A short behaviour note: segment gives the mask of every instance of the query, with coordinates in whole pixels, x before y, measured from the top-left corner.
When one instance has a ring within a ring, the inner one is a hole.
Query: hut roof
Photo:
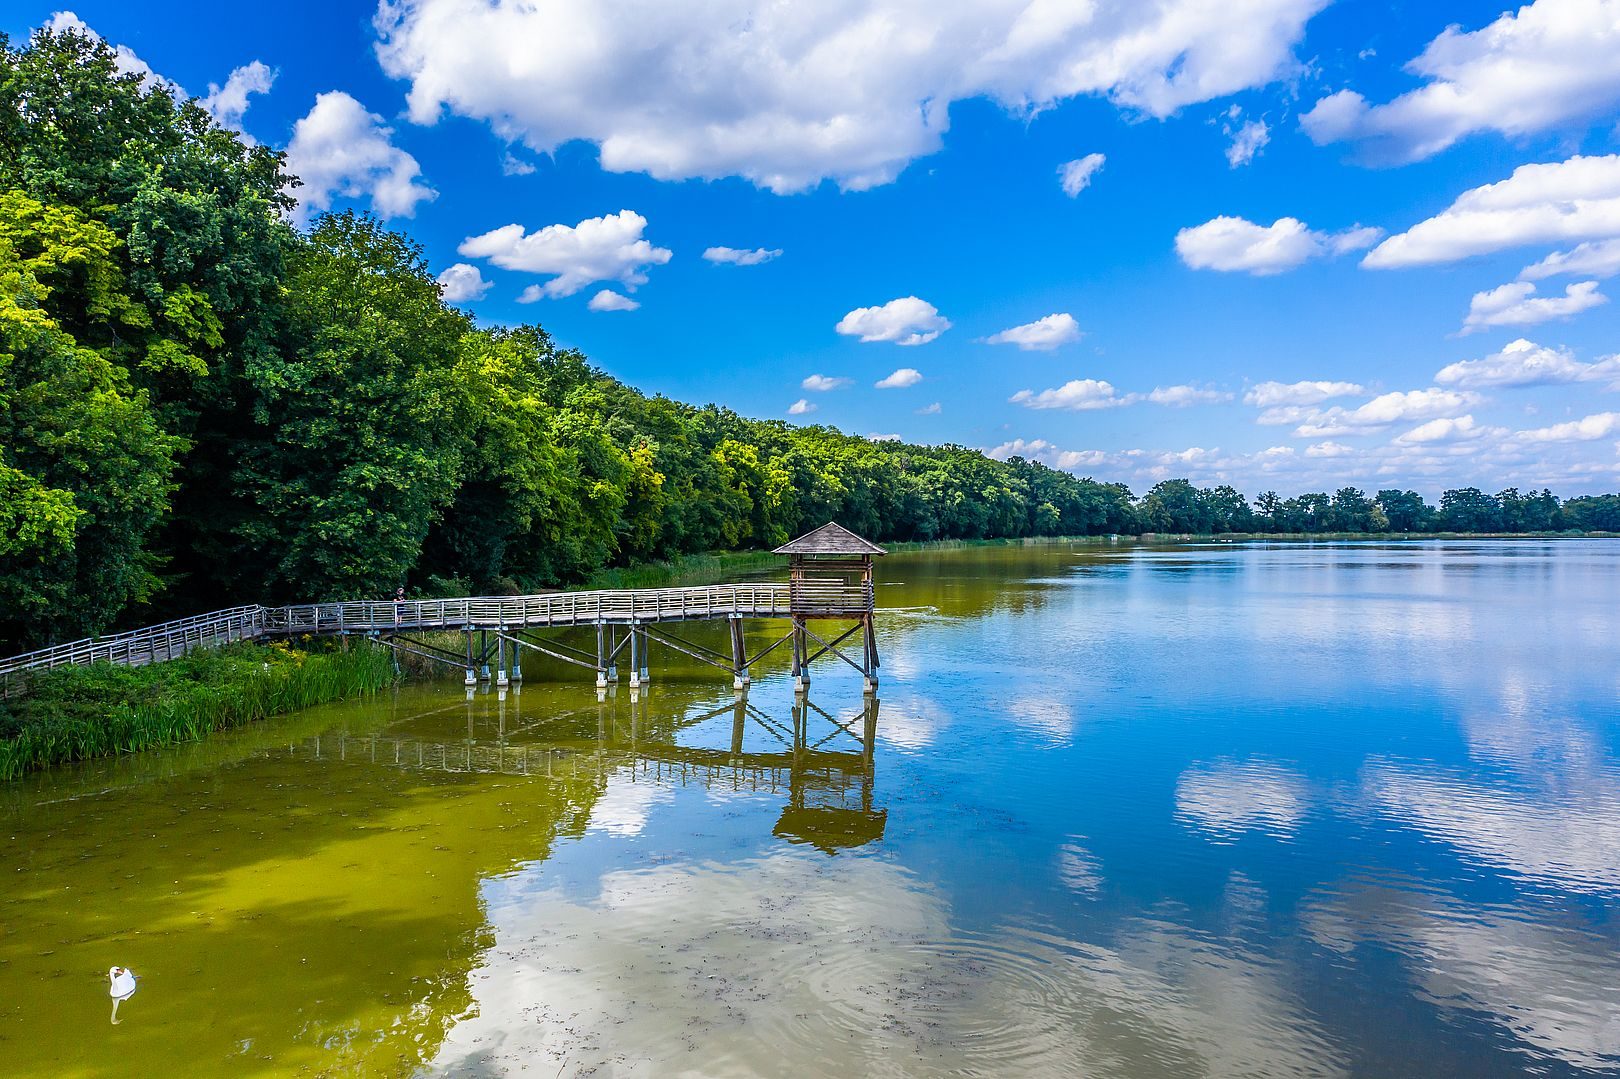
[[[788,555],[884,555],[885,550],[834,522],[829,522],[775,549],[773,553]]]

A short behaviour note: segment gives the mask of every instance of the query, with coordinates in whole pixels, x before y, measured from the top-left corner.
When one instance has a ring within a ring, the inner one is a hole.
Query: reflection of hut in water
[[[789,842],[812,845],[830,855],[841,849],[857,847],[882,838],[886,825],[887,810],[873,807],[873,755],[878,703],[875,697],[866,698],[859,752],[825,750],[808,746],[807,710],[814,710],[838,728],[829,737],[837,737],[838,731],[855,736],[842,722],[804,701],[794,706],[794,760],[790,780],[789,800],[772,833]]]

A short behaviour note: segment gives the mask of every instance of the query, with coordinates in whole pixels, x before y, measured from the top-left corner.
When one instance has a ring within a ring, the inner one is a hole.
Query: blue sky
[[[1620,304],[1620,95],[1620,0],[1541,0],[1505,15],[1499,5],[1258,0],[1229,6],[1189,0],[1082,5],[1011,0],[958,5],[896,0],[799,6],[564,0],[502,6],[491,0],[405,0],[392,4],[223,5],[200,18],[193,4],[9,5],[0,26],[16,38],[53,19],[87,26],[187,93],[208,98],[217,116],[291,156],[309,206],[370,208],[423,243],[432,268],[478,274],[460,302],[487,323],[536,322],[630,384],[693,402],[720,401],[746,414],[1024,455],[1139,489],[1170,475],[1288,493],[1341,486],[1543,486],[1568,494],[1620,488]],[[746,266],[705,259],[714,247],[781,253]]]

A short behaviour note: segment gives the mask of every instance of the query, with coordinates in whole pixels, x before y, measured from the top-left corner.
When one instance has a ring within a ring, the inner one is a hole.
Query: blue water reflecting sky
[[[563,1062],[598,1055],[613,1074],[659,1074],[701,1046],[694,1074],[767,1074],[788,1057],[805,1073],[1476,1075],[1600,1071],[1620,1066],[1620,773],[1615,754],[1620,544],[1575,542],[1087,549],[893,556],[882,565],[885,663],[872,796],[887,816],[879,839],[829,855],[771,834],[782,797],[616,773],[581,839],[485,889],[496,942],[475,978],[481,1014],[451,1029],[441,1066],[547,1051]],[[847,718],[859,713],[857,682],[825,670],[810,699]],[[681,732],[686,745],[726,745],[729,713]],[[751,698],[771,716],[792,713],[786,686],[765,680]],[[750,724],[749,748],[768,747],[770,732]]]

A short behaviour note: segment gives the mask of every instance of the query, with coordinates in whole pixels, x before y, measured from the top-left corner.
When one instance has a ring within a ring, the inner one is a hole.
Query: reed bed
[[[0,782],[54,765],[197,740],[214,731],[237,727],[276,715],[341,699],[375,693],[393,682],[395,674],[388,650],[357,641],[349,650],[308,654],[279,643],[271,646],[237,645],[140,668],[101,664],[44,671],[30,677],[23,692],[0,702]]]

